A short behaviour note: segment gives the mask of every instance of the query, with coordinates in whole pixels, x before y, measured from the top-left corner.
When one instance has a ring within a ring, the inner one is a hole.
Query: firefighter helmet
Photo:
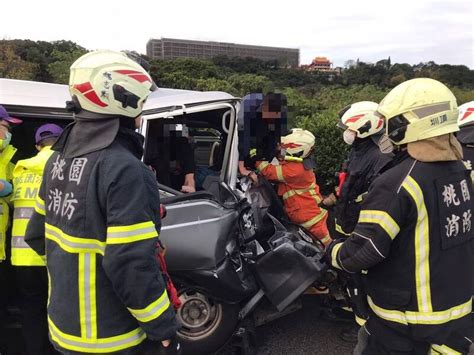
[[[304,159],[304,158],[308,157],[315,144],[315,138],[313,134],[309,131],[298,128],[291,129],[291,133],[281,138],[281,148],[285,150],[285,155]]]
[[[384,120],[377,112],[378,103],[367,101],[362,101],[347,106],[339,112],[339,118],[338,127],[339,127],[345,130],[349,129],[355,132],[358,138],[365,138],[380,132],[383,128],[384,124]]]
[[[469,124],[473,124],[474,122],[474,101],[470,101],[458,107],[459,111],[458,122],[459,127],[461,127],[465,126]]]
[[[426,78],[417,78],[403,82],[390,91],[381,102],[376,110],[386,118],[386,132],[391,141],[395,144],[400,145],[439,136],[458,131],[459,129],[457,124],[458,112],[456,99],[452,92],[443,84],[437,80]]]
[[[79,103],[81,109],[91,112],[108,116],[124,116],[132,118],[138,117],[142,111],[143,103],[150,93],[156,89],[154,82],[144,68],[124,53],[105,50],[100,50],[87,53],[75,61],[71,67],[69,86],[71,96],[75,97]]]

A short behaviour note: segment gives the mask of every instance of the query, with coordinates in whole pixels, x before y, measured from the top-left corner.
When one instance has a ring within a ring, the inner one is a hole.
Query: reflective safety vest
[[[6,232],[7,232],[9,225],[9,204],[10,196],[6,197],[0,198],[0,262],[4,260],[6,256],[5,251]],[[2,179],[10,182],[12,179],[12,174],[14,165],[11,162],[11,160],[14,155],[17,149],[10,145],[0,152],[0,179]]]
[[[13,193],[11,198],[14,208],[11,250],[11,263],[15,266],[45,266],[45,262],[42,257],[32,250],[24,240],[26,229],[34,210],[36,198],[41,184],[44,167],[48,159],[53,153],[50,147],[44,147],[37,155],[32,158],[18,161],[13,172]]]

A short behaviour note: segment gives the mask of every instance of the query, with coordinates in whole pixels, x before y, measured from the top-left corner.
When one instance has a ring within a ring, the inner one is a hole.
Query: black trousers
[[[433,344],[426,341],[418,340],[413,336],[408,328],[404,329],[403,327],[398,330],[387,325],[384,321],[380,319],[372,313],[369,318],[364,327],[361,328],[359,332],[358,343],[354,351],[354,355],[386,355],[390,354],[407,355],[424,355],[429,354]],[[457,351],[463,354],[468,354],[470,343],[463,337],[455,336],[451,336],[452,341],[443,341],[440,345],[448,347],[452,350]],[[434,351],[436,354],[436,347]]]
[[[26,353],[28,355],[42,355],[57,354],[49,340],[48,335],[47,312],[48,282],[46,267],[36,266],[15,266],[15,273],[20,294],[21,300],[22,322],[22,332]]]

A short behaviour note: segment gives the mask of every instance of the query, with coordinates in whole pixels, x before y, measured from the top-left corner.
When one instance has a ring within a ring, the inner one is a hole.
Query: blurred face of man
[[[281,111],[271,111],[268,102],[264,102],[262,108],[262,117],[264,120],[267,119],[280,119],[281,117]]]

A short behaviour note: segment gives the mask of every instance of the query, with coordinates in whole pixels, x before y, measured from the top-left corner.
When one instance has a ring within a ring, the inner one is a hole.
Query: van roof
[[[63,118],[70,118],[70,114],[65,111],[65,102],[70,100],[69,90],[67,85],[20,80],[10,79],[0,79],[0,104],[5,105],[10,114],[25,114],[37,107],[43,116],[46,112],[45,109],[51,109],[47,111],[56,116],[66,116]],[[238,100],[231,95],[224,92],[213,91],[209,92],[205,92],[186,90],[160,88],[150,95],[144,107],[144,111],[160,111],[174,106],[187,105],[192,105],[209,102]]]

